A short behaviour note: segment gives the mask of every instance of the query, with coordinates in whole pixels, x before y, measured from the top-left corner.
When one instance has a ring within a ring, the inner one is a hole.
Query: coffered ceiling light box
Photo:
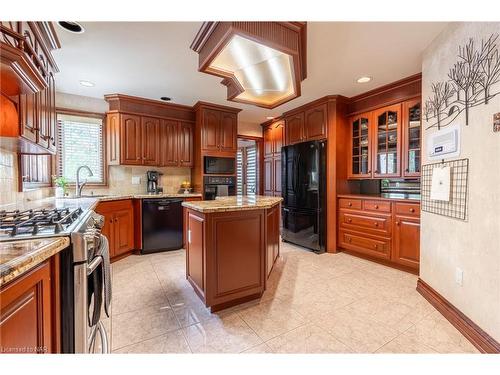
[[[204,22],[191,45],[192,49],[199,54],[199,71],[224,78],[221,83],[227,87],[227,96],[228,100],[250,104],[266,108],[274,108],[299,96],[301,91],[301,81],[306,78],[306,23],[300,22]]]

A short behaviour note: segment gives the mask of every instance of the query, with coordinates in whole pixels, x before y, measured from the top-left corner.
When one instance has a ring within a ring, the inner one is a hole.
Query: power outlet
[[[132,185],[140,185],[141,183],[141,176],[132,176]]]
[[[463,270],[457,267],[456,269],[455,276],[455,280],[456,284],[460,285],[461,287],[463,284]]]

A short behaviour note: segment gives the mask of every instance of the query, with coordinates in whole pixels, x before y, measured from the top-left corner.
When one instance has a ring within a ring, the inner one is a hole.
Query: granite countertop
[[[25,240],[5,242],[0,243],[0,287],[31,269],[59,252],[70,245],[69,237],[53,237],[51,238],[44,238],[32,240]]]
[[[215,200],[210,200],[187,202],[181,203],[184,207],[205,213],[231,211],[265,209],[270,208],[280,203],[284,199],[280,197],[258,196],[260,195],[252,196],[247,194],[246,196],[242,196],[220,197]]]
[[[409,201],[417,203],[422,199],[420,194],[396,193],[380,193],[378,194],[338,194],[337,197],[342,198],[374,199],[387,200],[403,201],[407,202]]]
[[[99,202],[120,200],[127,199],[167,198],[189,198],[202,197],[202,193],[190,193],[186,194],[182,193],[164,193],[162,194],[117,194],[89,196],[85,196],[78,198],[69,197],[61,198],[57,198],[53,197],[27,202],[20,204],[13,204],[0,207],[0,210],[23,210],[39,208],[52,209],[57,208],[61,209],[64,208],[75,209],[80,207],[85,210],[88,209],[94,209]]]

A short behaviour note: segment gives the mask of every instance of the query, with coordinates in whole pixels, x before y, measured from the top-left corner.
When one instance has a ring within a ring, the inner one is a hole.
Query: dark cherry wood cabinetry
[[[26,353],[30,354],[43,353],[58,353],[60,341],[59,336],[60,329],[58,325],[59,305],[59,288],[58,284],[59,260],[58,254],[2,287],[0,291],[0,353]]]
[[[264,145],[264,162],[263,166],[264,174],[264,195],[273,196],[281,196],[281,149],[284,144],[285,129],[284,128],[284,120],[279,120],[271,123],[263,125]]]
[[[266,233],[267,237],[266,244],[266,266],[267,276],[269,276],[273,268],[275,262],[279,256],[280,232],[280,205],[273,207],[266,212]]]
[[[0,92],[3,97],[11,102],[19,120],[11,123],[0,122],[0,143],[1,147],[17,152],[37,154],[54,154],[56,150],[55,74],[59,71],[51,52],[60,47],[55,31],[50,22],[10,22],[0,21],[0,41],[2,53],[0,77]]]
[[[105,223],[102,229],[102,233],[107,237],[109,243],[110,255],[112,260],[117,259],[126,254],[131,252],[134,248],[134,210],[132,200],[117,200],[119,201],[100,202],[96,208],[96,212],[104,216],[105,218]]]
[[[396,264],[407,270],[419,270],[420,224],[420,204],[416,202],[393,201],[389,200],[353,198],[347,196],[339,198],[338,204],[339,210],[338,230],[339,246],[344,249],[376,259],[382,260],[389,264]]]
[[[402,159],[403,177],[420,177],[421,157],[421,141],[422,137],[421,124],[421,102],[420,98],[416,98],[402,103],[402,118],[403,122],[402,127],[402,136],[403,142]]]
[[[286,129],[286,144],[292,144],[312,140],[325,139],[327,134],[327,104],[319,104],[321,105],[314,106],[303,111],[285,117]]]
[[[208,108],[202,110],[201,144],[202,150],[207,151],[237,152],[237,114],[235,113],[225,112]]]
[[[104,96],[110,105],[110,110],[107,114],[106,135],[106,150],[108,165],[131,165],[193,167],[193,134],[194,110],[190,107],[173,104],[167,104],[152,100],[117,94]]]

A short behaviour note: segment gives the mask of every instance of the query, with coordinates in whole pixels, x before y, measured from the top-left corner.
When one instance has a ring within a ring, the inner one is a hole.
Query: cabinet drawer
[[[340,239],[340,243],[343,248],[350,250],[358,251],[374,257],[382,258],[386,259],[390,259],[391,247],[391,243],[390,239],[377,238],[377,239],[362,235],[363,234],[357,234],[346,232],[341,230],[339,234]]]
[[[361,209],[362,206],[361,201],[362,200],[354,199],[349,199],[341,198],[343,199],[339,199],[339,206],[340,208],[351,209]]]
[[[410,203],[396,203],[395,206],[395,213],[398,215],[405,215],[409,216],[420,217],[420,204]]]
[[[363,209],[372,211],[390,213],[391,211],[391,202],[374,200],[364,200],[363,203]]]
[[[381,216],[370,216],[347,212],[341,211],[339,220],[341,227],[348,229],[357,230],[367,231],[372,233],[382,235],[390,235],[391,231],[391,220],[390,216],[385,217]]]

